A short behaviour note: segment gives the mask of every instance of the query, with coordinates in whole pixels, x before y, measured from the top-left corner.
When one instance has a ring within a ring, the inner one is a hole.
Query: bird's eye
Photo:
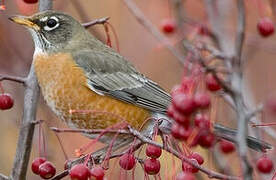
[[[46,19],[46,23],[44,27],[44,30],[49,31],[50,31],[57,28],[59,25],[59,19],[57,17],[54,16],[50,17],[47,21]]]
[[[57,25],[57,21],[54,19],[49,19],[46,24],[47,24],[48,27],[52,28],[56,26]]]

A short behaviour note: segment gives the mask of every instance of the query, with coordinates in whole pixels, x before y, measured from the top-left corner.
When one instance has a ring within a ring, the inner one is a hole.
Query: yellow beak
[[[39,29],[40,31],[40,27],[36,24],[31,21],[30,20],[28,17],[20,16],[12,16],[14,17],[10,17],[9,19],[14,22],[18,24],[23,25],[38,31]]]

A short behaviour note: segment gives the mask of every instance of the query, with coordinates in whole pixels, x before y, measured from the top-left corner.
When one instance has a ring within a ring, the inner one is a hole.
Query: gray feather
[[[171,101],[171,98],[169,94],[154,82],[147,78],[143,75],[138,72],[132,65],[121,56],[113,51],[99,51],[94,49],[88,50],[78,51],[74,54],[73,52],[74,58],[79,66],[83,68],[86,74],[88,80],[87,83],[91,90],[97,92],[98,94],[102,94],[111,96],[119,100],[124,101],[128,103],[135,104],[139,106],[149,110],[155,112],[165,113],[167,108]]]

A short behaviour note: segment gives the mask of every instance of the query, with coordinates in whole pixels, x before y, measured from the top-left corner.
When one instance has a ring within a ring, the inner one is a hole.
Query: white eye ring
[[[46,25],[44,26],[44,30],[49,31],[50,31],[57,28],[59,25],[59,19],[57,17],[53,16],[49,18],[49,20],[53,19],[54,20],[57,22],[55,26],[51,27],[48,26],[46,22]]]

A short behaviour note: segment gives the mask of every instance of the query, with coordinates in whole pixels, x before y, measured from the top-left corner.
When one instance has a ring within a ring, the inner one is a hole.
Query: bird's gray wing
[[[95,50],[84,50],[73,53],[74,58],[79,66],[83,68],[86,74],[88,80],[87,84],[90,89],[98,94],[111,96],[119,100],[134,104],[149,110],[155,112],[165,113],[167,108],[171,101],[170,95],[154,82],[138,72],[132,65],[121,56],[117,53],[113,51]]]

